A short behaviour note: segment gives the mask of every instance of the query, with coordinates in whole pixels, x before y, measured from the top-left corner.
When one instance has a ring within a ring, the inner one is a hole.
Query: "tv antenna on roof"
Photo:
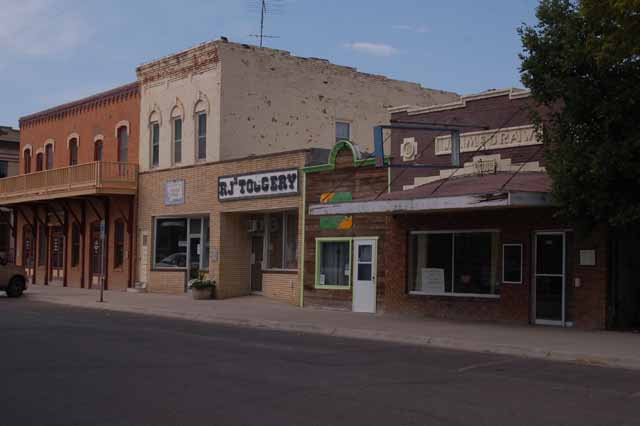
[[[260,29],[259,34],[250,34],[251,37],[255,37],[259,39],[259,46],[263,48],[263,39],[268,38],[279,38],[279,36],[269,35],[264,34],[264,28],[265,16],[270,15],[281,14],[284,7],[284,0],[250,0],[249,6],[252,11],[257,11],[259,8],[260,16]]]

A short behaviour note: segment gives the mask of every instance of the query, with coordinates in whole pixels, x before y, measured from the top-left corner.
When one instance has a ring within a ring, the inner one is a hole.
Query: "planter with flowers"
[[[191,290],[192,296],[194,300],[202,300],[215,298],[216,292],[216,282],[207,278],[206,276],[206,272],[200,271],[197,278],[189,282],[189,287]]]

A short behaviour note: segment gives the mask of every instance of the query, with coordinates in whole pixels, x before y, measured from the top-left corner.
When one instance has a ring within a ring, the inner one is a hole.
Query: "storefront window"
[[[197,217],[193,218],[156,218],[155,245],[155,268],[179,268],[188,269],[191,278],[196,278],[199,270],[207,270],[209,266],[210,243],[209,238],[209,219],[205,217]]]
[[[427,294],[457,294],[480,295],[499,295],[499,285],[497,273],[497,258],[499,254],[499,234],[495,232],[438,232],[412,233],[409,242],[409,291]]]
[[[316,253],[317,257],[316,268],[316,287],[339,287],[350,288],[351,267],[350,263],[351,241],[347,240],[317,240],[316,245]]]
[[[172,219],[158,219],[156,222],[155,245],[155,266],[158,268],[186,268],[187,264],[187,219],[170,218]]]
[[[290,212],[275,213],[267,215],[267,239],[268,243],[267,250],[267,267],[270,269],[297,269],[298,216],[297,211],[288,211]]]

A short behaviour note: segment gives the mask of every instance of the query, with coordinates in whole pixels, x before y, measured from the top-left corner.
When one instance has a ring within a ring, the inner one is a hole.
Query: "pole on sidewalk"
[[[103,219],[100,223],[100,236],[101,252],[101,256],[100,263],[101,261],[100,286],[100,296],[99,301],[100,303],[104,302],[104,279],[105,273],[104,275],[105,269],[105,222]]]

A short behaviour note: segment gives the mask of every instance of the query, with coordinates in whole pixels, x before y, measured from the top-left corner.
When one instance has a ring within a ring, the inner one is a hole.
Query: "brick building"
[[[206,43],[140,66],[137,70],[141,91],[140,157],[138,251],[138,281],[150,291],[175,293],[184,292],[198,271],[206,271],[218,284],[218,297],[238,296],[256,292],[293,303],[299,303],[299,240],[303,214],[301,189],[304,183],[298,170],[317,162],[341,138],[370,141],[373,126],[388,121],[387,107],[411,104],[434,104],[459,99],[456,94],[424,88],[417,84],[361,73],[352,68],[334,65],[325,60],[297,57],[283,51],[238,44],[221,40]]]
[[[18,174],[19,165],[19,155],[20,131],[7,126],[0,126],[0,179]],[[0,257],[10,260],[14,260],[15,254],[15,218],[11,209],[0,208]]]
[[[445,104],[421,108],[392,108],[391,144],[386,167],[375,167],[375,159],[361,153],[350,143],[337,144],[327,165],[306,167],[306,206],[309,211],[305,223],[303,296],[305,305],[322,305],[367,312],[401,312],[434,317],[597,328],[611,325],[610,288],[622,287],[610,283],[610,239],[604,227],[584,236],[557,219],[551,195],[551,181],[545,170],[543,146],[530,118],[531,108],[537,108],[527,92],[518,90],[493,90]],[[627,287],[622,298],[636,300],[628,312],[630,321],[640,315],[640,290],[636,284]],[[460,144],[459,162],[453,153]]]
[[[16,263],[26,267],[32,283],[37,284],[96,288],[103,275],[106,289],[124,289],[132,283],[134,266],[132,252],[135,224],[135,197],[137,189],[138,149],[140,96],[137,82],[21,118],[20,163],[20,175],[0,180],[0,206],[10,209],[16,218],[16,232],[17,240]],[[104,222],[105,237],[104,251],[100,242],[100,222]]]

